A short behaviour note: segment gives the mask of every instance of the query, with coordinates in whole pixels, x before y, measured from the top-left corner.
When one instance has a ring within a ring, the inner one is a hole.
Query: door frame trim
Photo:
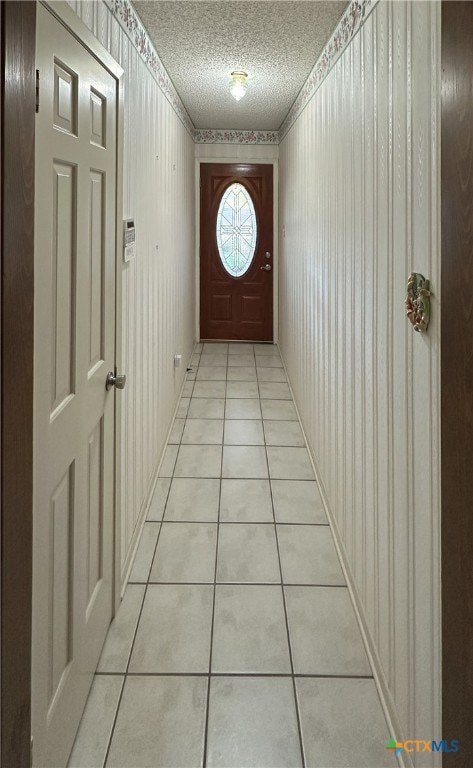
[[[196,309],[195,322],[196,339],[200,343],[200,205],[200,184],[201,164],[205,163],[218,164],[232,164],[273,165],[273,170],[273,291],[273,343],[278,344],[279,314],[279,244],[278,240],[279,230],[278,206],[279,194],[279,159],[263,159],[239,158],[235,156],[223,157],[218,157],[196,157],[195,162],[195,305]]]
[[[1,703],[0,763],[5,766],[29,766],[31,756],[31,674],[33,446],[34,274],[35,70],[36,2],[2,2],[0,7],[1,47],[1,275],[1,491],[1,656],[0,661]]]
[[[108,71],[118,82],[123,77],[124,71],[122,68],[73,10],[65,0],[40,0],[41,4],[56,18]]]
[[[442,23],[441,50],[441,275],[441,490],[442,522],[441,526],[442,620],[442,738],[459,740],[461,752],[443,755],[443,766],[471,765],[473,756],[471,737],[473,726],[473,521],[471,513],[471,500],[473,493],[473,477],[471,471],[471,455],[473,448],[471,383],[473,379],[473,362],[471,352],[471,339],[473,334],[471,249],[472,239],[468,226],[473,219],[472,184],[459,177],[473,157],[471,120],[473,116],[471,76],[473,65],[471,19],[473,15],[473,6],[468,2],[441,2]]]

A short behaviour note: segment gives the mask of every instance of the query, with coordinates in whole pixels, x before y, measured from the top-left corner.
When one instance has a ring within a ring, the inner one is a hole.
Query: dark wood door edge
[[[442,264],[441,378],[442,434],[442,636],[443,739],[459,739],[460,749],[457,754],[443,754],[443,765],[447,768],[473,766],[473,2],[442,2],[441,190]]]
[[[1,88],[2,124],[1,163],[2,167],[1,216],[2,247],[1,320],[1,627],[1,764],[4,768],[22,768],[30,765],[31,710],[32,542],[33,359],[34,169],[35,101],[35,56],[36,2],[1,2],[2,54]]]

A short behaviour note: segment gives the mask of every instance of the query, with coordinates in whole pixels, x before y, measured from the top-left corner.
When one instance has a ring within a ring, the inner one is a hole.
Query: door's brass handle
[[[266,264],[262,266],[259,268],[262,270],[268,271],[271,271],[272,268],[270,264]]]

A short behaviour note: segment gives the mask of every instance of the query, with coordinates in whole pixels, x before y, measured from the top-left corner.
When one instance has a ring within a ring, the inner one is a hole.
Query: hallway
[[[2,463],[2,626],[1,639],[1,765],[41,768],[251,766],[341,768],[450,768],[448,753],[461,743],[460,767],[469,766],[471,710],[465,674],[473,647],[463,628],[469,620],[471,495],[456,480],[469,474],[472,430],[457,405],[470,400],[459,360],[468,357],[470,284],[457,293],[468,271],[455,255],[463,249],[471,263],[470,186],[463,184],[463,146],[471,148],[471,79],[464,78],[464,111],[444,102],[444,57],[452,56],[450,84],[463,72],[456,37],[469,4],[382,0],[312,1],[30,0],[1,4],[10,71],[20,65],[23,81],[5,78],[13,105],[2,111],[8,173],[2,205],[8,259],[3,286],[2,445],[13,448]],[[468,191],[458,225],[444,190],[445,170],[456,195]],[[454,18],[451,46],[447,50],[443,14],[448,5]],[[454,325],[463,347],[454,346],[448,313],[459,308]],[[473,48],[467,40],[462,55],[467,61]]]
[[[200,765],[246,768],[312,766],[323,768],[353,767],[353,748],[356,743],[356,764],[376,768],[397,764],[385,748],[389,734],[315,479],[279,352],[273,345],[215,344],[197,345],[177,413],[123,602],[110,629],[69,764],[71,768],[95,768],[99,766],[195,768]]]

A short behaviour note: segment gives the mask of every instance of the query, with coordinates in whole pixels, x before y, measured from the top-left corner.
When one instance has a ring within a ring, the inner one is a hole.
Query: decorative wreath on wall
[[[430,283],[422,274],[413,272],[409,275],[407,286],[407,294],[405,302],[407,317],[417,332],[425,332],[428,327],[430,319]]]

